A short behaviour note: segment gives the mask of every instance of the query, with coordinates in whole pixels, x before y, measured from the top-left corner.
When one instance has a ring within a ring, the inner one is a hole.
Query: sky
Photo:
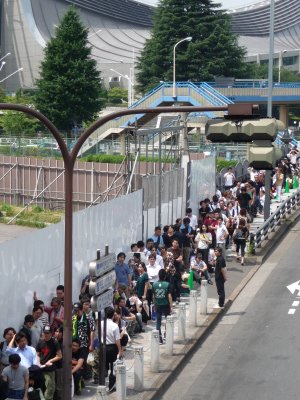
[[[252,4],[259,2],[259,0],[218,0],[220,1],[215,1],[222,4],[223,8],[227,9],[238,8],[244,7],[244,6]],[[157,4],[158,0],[137,0],[140,1],[140,2],[148,4],[153,5]]]

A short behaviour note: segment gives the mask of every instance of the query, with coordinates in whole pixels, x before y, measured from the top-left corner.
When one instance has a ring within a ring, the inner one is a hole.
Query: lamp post
[[[133,87],[132,78],[132,68],[130,68],[130,76],[126,75],[123,74],[111,68],[110,69],[110,70],[116,73],[120,76],[124,78],[128,81],[128,107],[131,107],[132,103],[132,85]]]
[[[189,41],[189,43],[192,39],[193,38],[189,36],[179,41],[174,45],[173,50],[173,98],[175,98],[177,97],[176,90],[176,47],[181,43],[185,41]]]
[[[286,50],[282,50],[284,51],[280,51],[279,54],[278,69],[278,82],[280,85],[281,79],[281,75],[282,59],[282,55],[288,51]]]
[[[1,84],[3,82],[15,74],[23,70],[22,66],[21,68],[20,68],[7,76],[1,80],[0,81]]]
[[[1,62],[3,60],[10,55],[12,54],[10,53],[8,53],[4,55],[0,60]]]

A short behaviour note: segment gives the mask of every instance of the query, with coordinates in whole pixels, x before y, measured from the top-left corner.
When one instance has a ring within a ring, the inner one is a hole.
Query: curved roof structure
[[[97,60],[99,68],[102,72],[103,79],[116,78],[117,74],[128,75],[136,57],[140,54],[146,39],[150,37],[150,31],[154,9],[142,0],[1,0],[2,6],[1,31],[1,50],[3,54],[11,53],[1,71],[0,80],[14,71],[22,67],[23,71],[14,75],[3,83],[8,91],[14,91],[20,87],[33,87],[39,72],[38,68],[43,57],[43,49],[48,41],[55,33],[55,28],[70,4],[75,4],[79,11],[83,22],[90,31],[89,40],[92,47],[93,57]],[[233,31],[239,35],[239,43],[247,48],[248,56],[267,54],[269,45],[269,1],[262,1],[239,9],[229,11],[233,18]],[[284,50],[293,51],[300,49],[300,0],[276,0],[275,5],[275,52],[279,52]],[[128,85],[125,78],[122,85]],[[116,69],[118,73],[111,71]]]

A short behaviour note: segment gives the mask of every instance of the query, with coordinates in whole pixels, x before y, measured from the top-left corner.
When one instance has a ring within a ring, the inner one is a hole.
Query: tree
[[[268,63],[260,64],[249,64],[251,63],[247,64],[248,71],[246,77],[249,79],[262,79],[267,80],[268,78]],[[281,70],[281,80],[280,78],[281,83],[288,82],[299,82],[300,80],[300,76],[295,72],[282,67]],[[273,81],[274,83],[278,82],[279,73],[279,69],[277,68],[273,68]]]
[[[40,71],[40,77],[37,81],[38,90],[36,96],[36,105],[39,111],[43,112],[60,130],[70,130],[75,124],[81,124],[86,121],[94,120],[102,105],[100,72],[96,68],[96,61],[91,58],[91,48],[88,44],[88,31],[81,22],[79,15],[74,6],[71,6],[65,14],[60,24],[56,29],[55,33],[55,37],[51,38],[45,49],[45,57],[41,64]]]
[[[238,46],[237,37],[231,30],[231,17],[220,9],[220,5],[215,3],[211,0],[160,0],[154,15],[154,24],[151,38],[146,41],[145,46],[138,61],[137,71],[138,88],[143,92],[156,85],[161,81],[172,81],[173,65],[173,46],[182,39],[191,36],[192,42],[182,42],[176,49],[176,81],[208,81],[213,80],[215,76],[223,76],[239,78],[244,75],[246,68],[244,60],[245,49]]]
[[[10,111],[6,110],[8,111],[4,111],[0,117],[0,124],[4,131],[4,135],[23,137],[25,136],[30,137],[36,137],[36,132],[41,126],[39,121],[32,117],[24,113],[16,111]],[[14,103],[19,104],[25,105],[32,108],[34,107],[32,97],[29,95],[24,95],[21,90],[17,92],[15,96],[7,96],[3,95],[2,102]]]
[[[107,92],[108,99],[110,103],[120,104],[128,101],[128,90],[116,87],[111,89]]]

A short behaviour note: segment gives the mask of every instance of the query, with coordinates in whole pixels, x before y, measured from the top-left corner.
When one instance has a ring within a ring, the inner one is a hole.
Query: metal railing
[[[281,221],[285,219],[294,212],[295,212],[300,202],[300,190],[298,190],[284,201],[271,215],[264,223],[255,233],[250,233],[250,244],[254,250],[261,247],[263,241],[268,240],[269,234],[275,231],[275,228],[281,224]]]

